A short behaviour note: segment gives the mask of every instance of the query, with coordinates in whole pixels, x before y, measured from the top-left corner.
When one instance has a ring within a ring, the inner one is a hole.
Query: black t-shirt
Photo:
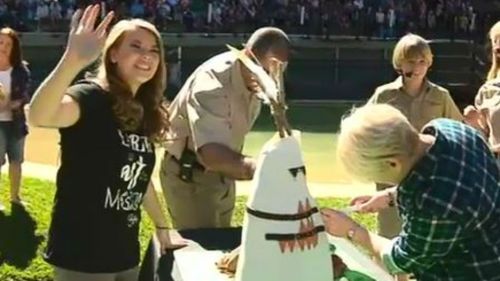
[[[57,176],[57,185],[47,248],[45,254],[46,261],[53,265],[70,270],[92,273],[116,272],[133,268],[139,264],[139,245],[138,236],[140,217],[140,206],[148,186],[155,163],[154,145],[143,134],[121,131],[113,114],[110,96],[96,84],[89,82],[81,82],[70,88],[68,92],[80,105],[80,119],[71,127],[60,129],[61,141],[61,164]]]

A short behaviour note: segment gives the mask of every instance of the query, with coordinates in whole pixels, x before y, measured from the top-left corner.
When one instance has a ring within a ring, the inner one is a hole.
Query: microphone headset
[[[398,74],[402,75],[407,78],[411,78],[413,76],[413,72],[412,71],[408,72],[404,72],[400,69],[396,70]]]

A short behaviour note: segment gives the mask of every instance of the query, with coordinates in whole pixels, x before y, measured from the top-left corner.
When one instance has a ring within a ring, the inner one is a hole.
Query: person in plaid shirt
[[[403,229],[399,236],[390,240],[369,232],[342,212],[323,208],[322,213],[328,233],[347,238],[367,249],[384,264],[391,273],[413,273],[418,280],[500,280],[500,201],[499,170],[494,157],[487,144],[478,131],[462,123],[447,119],[437,119],[428,123],[419,134],[400,111],[388,105],[367,105],[356,110],[342,121],[337,150],[339,160],[351,175],[360,180],[398,185],[389,191],[382,191],[364,205],[378,206],[374,210],[395,201],[403,221]]]

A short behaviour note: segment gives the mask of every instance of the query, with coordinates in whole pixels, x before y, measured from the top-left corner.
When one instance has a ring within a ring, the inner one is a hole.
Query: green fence
[[[391,65],[392,49],[387,47],[379,47],[362,42],[354,42],[348,45],[342,44],[325,47],[313,47],[309,48],[305,45],[295,48],[286,76],[287,95],[292,99],[299,100],[365,100],[372,94],[376,86],[388,82],[396,77]],[[466,103],[471,101],[478,86],[480,72],[474,73],[474,53],[477,48],[466,42],[435,42],[431,44],[435,56],[433,65],[430,70],[429,76],[431,80],[450,89],[458,103]],[[223,45],[219,47],[207,46],[187,46],[183,47],[171,46],[167,48],[170,65],[174,65],[179,58],[181,74],[180,79],[181,84],[196,67],[208,58],[226,50]],[[35,84],[42,80],[50,71],[54,67],[63,51],[63,47],[24,47],[25,58],[30,62]],[[169,98],[175,96],[178,87],[170,87]],[[379,46],[391,46],[394,44],[387,44]]]

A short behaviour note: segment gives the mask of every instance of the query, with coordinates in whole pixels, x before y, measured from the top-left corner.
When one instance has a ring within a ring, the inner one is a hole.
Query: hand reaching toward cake
[[[395,204],[394,196],[391,194],[392,190],[388,190],[378,191],[375,195],[360,196],[356,197],[351,200],[350,205],[355,207],[355,211],[361,213],[375,213],[392,206]]]
[[[157,229],[156,232],[157,237],[159,241],[161,250],[161,254],[165,254],[169,249],[177,249],[182,248],[188,245],[190,241],[181,237],[182,236],[172,235],[172,237],[167,229]]]
[[[486,121],[487,117],[488,114],[487,109],[478,109],[471,105],[468,105],[464,110],[464,122],[468,125],[473,127],[487,135],[487,125]]]
[[[238,247],[230,252],[230,253],[224,255],[216,264],[216,265],[220,272],[229,276],[232,277],[235,275],[240,251],[240,247]]]

